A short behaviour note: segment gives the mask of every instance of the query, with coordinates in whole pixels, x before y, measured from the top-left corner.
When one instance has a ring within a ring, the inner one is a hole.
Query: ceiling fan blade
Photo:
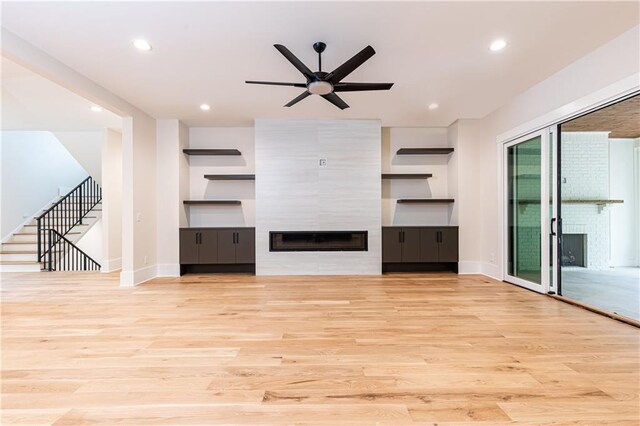
[[[310,94],[307,90],[300,95],[285,105],[285,107],[290,107],[294,105],[307,97],[311,95]]]
[[[279,44],[274,44],[274,47],[291,63],[309,80],[314,78],[313,72],[301,61],[290,51],[284,46]]]
[[[281,86],[302,87],[306,87],[307,85],[303,83],[297,83],[279,82],[257,81],[245,81],[246,84],[250,84],[271,85]]]
[[[337,92],[362,91],[388,90],[392,87],[394,83],[348,83],[339,83],[334,86],[334,91]]]
[[[326,95],[322,95],[322,97],[330,102],[342,110],[349,108],[349,105],[344,102],[339,96],[334,93],[331,93]]]
[[[362,50],[340,66],[327,76],[327,80],[331,81],[334,85],[344,78],[352,72],[370,58],[376,53],[374,49],[369,45]]]

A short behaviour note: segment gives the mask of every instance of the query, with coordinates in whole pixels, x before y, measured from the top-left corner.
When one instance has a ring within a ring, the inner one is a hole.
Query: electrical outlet
[[[145,263],[143,264],[147,264],[148,262],[148,256],[144,256],[143,262]]]
[[[142,215],[139,211],[136,215],[136,220],[137,222],[141,222],[142,218]]]
[[[327,167],[327,159],[325,158],[320,158],[319,161],[319,167]]]
[[[491,263],[495,263],[495,257],[494,253],[490,253],[490,261]]]

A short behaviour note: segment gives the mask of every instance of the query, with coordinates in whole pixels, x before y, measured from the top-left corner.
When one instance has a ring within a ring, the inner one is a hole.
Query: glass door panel
[[[506,147],[507,197],[506,203],[507,235],[507,266],[506,270],[507,280],[519,285],[541,291],[543,282],[548,282],[547,277],[543,277],[542,235],[543,223],[543,207],[548,210],[548,201],[542,205],[542,194],[549,191],[543,191],[543,138],[541,134],[519,142]]]

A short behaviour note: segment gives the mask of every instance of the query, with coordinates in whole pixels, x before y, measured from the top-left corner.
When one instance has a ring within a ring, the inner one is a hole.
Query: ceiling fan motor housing
[[[322,95],[326,95],[333,92],[333,86],[330,82],[326,81],[319,80],[317,81],[313,81],[308,84],[307,89],[311,94]]]

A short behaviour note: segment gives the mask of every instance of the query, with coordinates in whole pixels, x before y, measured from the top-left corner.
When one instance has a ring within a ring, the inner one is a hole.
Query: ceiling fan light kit
[[[284,46],[276,43],[274,47],[306,78],[306,83],[295,83],[260,81],[246,81],[247,84],[255,84],[285,86],[305,88],[304,92],[285,105],[285,107],[291,107],[312,94],[320,96],[342,110],[350,107],[335,92],[347,92],[381,90],[389,90],[394,83],[359,83],[343,82],[341,81],[375,54],[375,50],[370,46],[368,46],[330,73],[322,72],[322,53],[326,48],[326,44],[322,42],[317,42],[312,46],[318,54],[318,72],[313,72],[289,50]]]

